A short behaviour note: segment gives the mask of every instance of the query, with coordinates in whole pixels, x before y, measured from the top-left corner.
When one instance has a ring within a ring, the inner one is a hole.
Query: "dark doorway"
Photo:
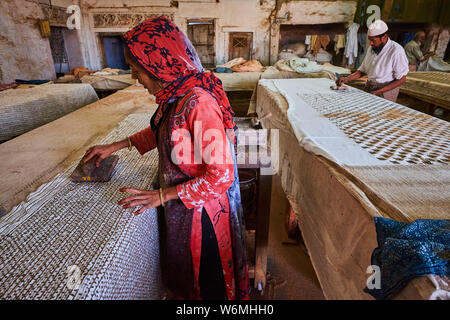
[[[251,54],[252,50],[253,34],[250,32],[234,32],[230,34],[229,45],[229,60],[241,57],[247,60],[250,60],[252,55]]]
[[[123,45],[119,36],[103,36],[102,39],[105,56],[106,67],[117,69],[122,69],[126,70],[130,68],[125,61],[123,49]]]
[[[49,39],[52,56],[57,77],[64,75],[66,73],[68,73],[70,68],[67,54],[66,49],[63,32],[64,28],[60,27],[55,27],[51,26],[51,35]]]
[[[215,63],[215,51],[214,47],[215,39],[215,31],[214,20],[188,20],[188,36],[198,55],[203,66],[203,67],[207,68],[214,67]]]

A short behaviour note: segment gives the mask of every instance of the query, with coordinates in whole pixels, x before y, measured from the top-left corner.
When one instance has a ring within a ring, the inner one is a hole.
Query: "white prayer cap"
[[[386,23],[384,21],[380,20],[376,20],[369,26],[368,31],[368,36],[373,37],[381,35],[387,32],[388,31],[388,27]]]

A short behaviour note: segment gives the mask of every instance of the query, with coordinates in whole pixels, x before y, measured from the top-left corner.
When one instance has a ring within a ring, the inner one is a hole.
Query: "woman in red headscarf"
[[[234,131],[233,112],[219,79],[209,72],[204,72],[195,50],[183,32],[165,16],[147,20],[126,33],[123,37],[125,44],[125,56],[132,69],[133,75],[150,93],[155,95],[159,107],[153,116],[149,127],[124,140],[110,145],[93,147],[86,153],[85,162],[96,156],[98,164],[113,152],[133,145],[142,155],[157,147],[159,155],[160,190],[139,190],[124,187],[121,191],[133,194],[118,202],[125,208],[141,206],[134,214],[142,214],[147,209],[162,206],[165,212],[162,231],[161,265],[165,283],[176,298],[193,299],[249,299],[249,285],[245,235],[234,147]]]

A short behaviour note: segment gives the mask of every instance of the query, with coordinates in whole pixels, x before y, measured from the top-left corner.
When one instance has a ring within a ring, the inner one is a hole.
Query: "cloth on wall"
[[[348,65],[353,65],[356,57],[358,56],[358,35],[357,37],[358,31],[360,26],[358,24],[354,23],[349,27],[347,31],[346,38],[346,45],[344,54],[348,59]]]
[[[305,44],[307,45],[307,49],[308,51],[311,47],[311,40],[312,36],[310,35],[306,35],[305,42]]]
[[[312,35],[311,37],[310,50],[313,50],[315,48],[315,44],[317,40],[318,35],[317,37],[317,35]]]
[[[358,55],[355,59],[355,66],[357,69],[361,65],[364,60],[369,44],[367,40],[367,33],[359,33],[357,34],[358,44]]]
[[[327,35],[318,35],[313,47],[314,55],[317,56],[321,49],[327,50],[326,49],[331,40],[329,36]]]
[[[340,49],[345,48],[345,35],[343,34],[341,35],[335,35],[334,39],[335,45],[335,52],[338,53],[339,53]]]
[[[450,38],[449,30],[447,29],[442,31],[438,39],[438,43],[435,52],[437,57],[444,59],[444,57]]]

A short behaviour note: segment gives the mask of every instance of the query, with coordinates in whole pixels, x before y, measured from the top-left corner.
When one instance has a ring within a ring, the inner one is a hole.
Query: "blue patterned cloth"
[[[379,267],[381,272],[381,285],[380,289],[370,289],[366,287],[364,291],[370,294],[378,300],[382,300],[391,298],[400,292],[407,284],[412,279],[416,277],[433,274],[443,276],[450,276],[450,220],[418,220],[410,224],[379,217],[375,218],[375,224],[377,235],[378,247],[374,250],[371,260],[372,265]]]

